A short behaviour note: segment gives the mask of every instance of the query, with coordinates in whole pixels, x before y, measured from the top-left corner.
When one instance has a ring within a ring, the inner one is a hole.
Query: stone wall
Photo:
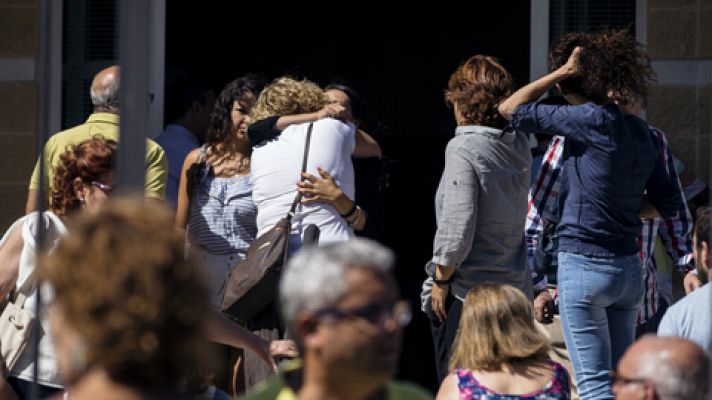
[[[37,0],[0,0],[0,234],[5,231],[9,224],[23,214],[29,179],[35,160],[35,146],[36,104],[37,89],[35,84],[34,61],[39,52],[39,5]]]
[[[674,154],[683,161],[690,170],[707,182],[711,182],[710,161],[712,130],[712,0],[647,0],[647,48],[658,76],[658,83],[651,88],[647,116],[649,121],[666,132]]]

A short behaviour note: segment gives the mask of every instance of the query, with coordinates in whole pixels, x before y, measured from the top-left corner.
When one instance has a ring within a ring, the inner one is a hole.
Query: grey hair
[[[683,365],[673,361],[665,354],[668,349],[648,354],[641,361],[640,377],[647,379],[652,382],[658,395],[661,400],[683,400],[710,399],[711,394],[710,377],[710,360],[707,354],[702,355],[698,360],[691,360]]]
[[[365,268],[384,274],[391,271],[394,263],[394,256],[391,250],[373,241],[358,238],[349,241],[318,247],[303,249],[289,261],[282,276],[279,289],[281,310],[285,322],[293,330],[293,323],[299,314],[306,312],[316,312],[322,309],[333,306],[337,302],[345,295],[348,289],[345,279],[345,274],[348,269],[355,268]]]
[[[117,110],[119,106],[119,97],[120,77],[116,76],[112,79],[108,80],[107,84],[103,86],[101,90],[94,90],[95,86],[93,82],[90,91],[90,97],[95,110],[100,111],[106,111]]]

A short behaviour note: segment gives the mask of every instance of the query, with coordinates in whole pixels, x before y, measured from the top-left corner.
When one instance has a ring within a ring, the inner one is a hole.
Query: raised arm
[[[253,146],[258,145],[262,143],[273,139],[280,135],[282,131],[291,125],[312,122],[329,117],[338,119],[345,117],[345,108],[337,104],[328,104],[320,110],[315,112],[309,113],[269,117],[252,123],[248,128],[248,136]]]
[[[357,129],[355,139],[355,147],[353,152],[353,156],[356,157],[366,158],[367,157],[376,157],[380,159],[382,156],[382,152],[380,146],[372,136],[360,129]]]
[[[521,88],[499,105],[498,110],[506,120],[510,120],[518,106],[534,101],[538,99],[557,83],[578,73],[578,61],[582,48],[576,47],[573,51],[566,64],[556,70],[533,82]]]
[[[269,118],[255,122],[248,129],[248,135],[254,146],[265,141],[273,139],[278,136],[282,131],[291,125],[312,122],[325,118],[345,119],[346,115],[346,109],[342,106],[336,103],[332,103],[325,106],[320,110],[315,112],[302,114],[288,115]],[[355,137],[355,147],[353,152],[353,156],[358,157],[382,157],[382,152],[380,146],[372,136],[360,129],[357,129]]]

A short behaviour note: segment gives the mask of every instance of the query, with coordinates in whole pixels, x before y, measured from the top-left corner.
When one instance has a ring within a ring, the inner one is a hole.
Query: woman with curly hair
[[[71,147],[62,155],[53,180],[51,196],[51,209],[40,217],[38,213],[29,214],[14,223],[0,242],[0,294],[3,298],[15,288],[20,288],[34,278],[37,245],[35,241],[38,222],[44,224],[44,242],[47,246],[46,250],[51,252],[59,238],[66,235],[65,220],[71,220],[75,215],[94,214],[103,209],[107,200],[113,191],[114,165],[117,148],[117,141],[94,138]],[[216,313],[207,313],[206,318],[207,323],[206,332],[211,340],[235,347],[248,348],[269,368],[275,365],[272,356],[296,356],[294,344],[288,341],[267,342],[253,335]],[[47,322],[42,315],[39,319],[41,329],[36,330],[40,336],[39,359],[39,371],[40,397],[44,398],[61,389],[68,380],[60,378],[60,373],[66,373],[58,367],[53,346],[47,335],[49,331]],[[14,394],[22,399],[26,397],[33,378],[34,355],[28,350],[22,354],[10,373],[9,383],[15,394],[4,392],[0,384],[0,398],[11,399]],[[36,284],[31,286],[24,307],[28,310],[35,311]],[[98,263],[98,257],[105,256],[83,248],[87,263]],[[51,296],[42,289],[43,309],[51,302]],[[174,253],[182,256],[182,251],[178,248]],[[86,292],[80,291],[77,296],[85,296]],[[198,302],[202,299],[190,299]],[[131,252],[140,251],[134,248]]]
[[[508,400],[539,399],[569,399],[571,395],[569,375],[564,367],[549,358],[550,343],[542,331],[536,327],[531,303],[519,290],[509,285],[486,283],[470,291],[466,296],[449,366],[451,372],[443,382],[437,396],[438,400],[504,399]]]
[[[44,244],[50,250],[54,247],[59,238],[66,233],[64,221],[83,209],[94,211],[100,208],[111,192],[114,179],[113,164],[117,148],[117,141],[94,138],[71,147],[61,157],[52,181],[50,210],[41,215],[37,212],[26,215],[15,222],[8,230],[0,242],[0,298],[4,298],[18,288],[29,285],[24,305],[25,309],[34,312],[37,299],[37,288],[45,286],[37,285],[35,276],[37,245],[35,241],[39,223],[44,225]],[[50,326],[44,316],[40,316],[35,332],[39,335],[38,371],[39,397],[43,398],[62,390],[63,381],[60,376],[53,346],[48,334]],[[21,399],[27,398],[33,379],[33,369],[35,365],[35,356],[31,350],[32,346],[28,346],[9,372],[7,381],[14,393],[0,391],[0,397],[11,399],[15,396]],[[45,308],[51,301],[50,293],[43,289],[42,303]]]
[[[173,216],[171,211],[158,204],[133,199],[113,201],[94,213],[83,213],[71,222],[69,232],[51,255],[40,262],[40,275],[54,289],[54,300],[49,313],[58,364],[71,399],[127,399],[192,398],[186,386],[189,377],[206,362],[207,294],[195,265],[183,257],[183,237],[172,228]]]
[[[187,239],[190,254],[203,263],[212,307],[218,309],[222,301],[222,291],[230,268],[243,258],[247,247],[256,238],[256,208],[252,199],[252,187],[250,181],[250,171],[252,147],[246,133],[249,120],[249,112],[263,85],[260,79],[250,74],[228,83],[218,97],[211,115],[205,144],[189,153],[184,162],[181,175],[175,225],[181,229],[187,229]]]
[[[254,146],[260,146],[278,137],[290,125],[313,122],[325,118],[339,119],[356,127],[355,140],[352,157],[366,166],[373,165],[374,160],[380,165],[382,154],[379,144],[367,133],[360,129],[365,104],[356,91],[342,84],[330,84],[323,90],[330,102],[318,111],[300,114],[272,115],[251,123],[248,129],[248,134]],[[317,170],[319,177],[306,172],[297,184],[303,196],[302,204],[320,202],[332,206],[343,216],[351,217],[357,203],[345,194],[327,170]],[[362,215],[352,227],[358,234],[365,236],[376,236],[381,229],[364,208],[376,209],[382,213],[382,199],[373,199],[373,184],[365,185],[372,181],[381,184],[373,175],[366,177],[357,175],[356,185],[366,189],[366,196],[361,192],[356,196],[368,203],[368,207],[358,209]]]
[[[330,116],[312,122],[313,127],[306,171],[312,179],[303,182],[300,186],[302,193],[312,196],[304,198],[292,221],[290,252],[296,251],[301,245],[305,228],[312,223],[320,229],[319,244],[348,240],[354,237],[353,230],[363,228],[366,217],[365,212],[351,201],[354,197],[354,174],[351,159],[355,144],[355,126]],[[297,192],[297,183],[300,179],[306,136],[310,123],[289,124],[281,134],[254,149],[252,164],[252,180],[254,187],[254,199],[259,211],[257,217],[258,236],[270,229],[287,214]],[[267,86],[259,96],[251,113],[251,120],[258,121],[270,118],[303,115],[318,112],[331,104],[331,100],[318,85],[307,80],[299,80],[283,77],[277,79]],[[315,185],[324,190],[336,188],[339,195],[332,199],[319,196],[313,189]],[[314,176],[326,178],[328,187],[321,186]]]
[[[529,297],[533,296],[527,263],[523,226],[526,214],[531,158],[527,136],[512,130],[504,130],[506,122],[497,111],[497,107],[513,90],[513,80],[508,71],[491,56],[475,55],[460,65],[450,77],[445,95],[446,102],[453,106],[457,126],[454,137],[448,143],[445,155],[445,165],[435,199],[437,230],[435,234],[432,257],[425,267],[429,277],[424,282],[421,296],[423,311],[429,315],[436,354],[436,369],[440,381],[446,376],[451,345],[455,337],[465,296],[473,288],[487,281],[509,284],[518,288]]]
[[[640,217],[644,204],[651,204],[662,217],[673,217],[682,205],[679,193],[666,170],[660,152],[644,121],[624,111],[613,102],[628,103],[627,98],[645,95],[649,81],[654,77],[647,56],[631,36],[624,31],[605,30],[597,34],[577,33],[565,35],[551,51],[551,72],[517,91],[498,108],[515,128],[528,132],[560,135],[566,138],[562,169],[561,218],[556,230],[558,241],[558,274],[559,306],[566,345],[570,352],[580,396],[584,398],[613,399],[608,373],[634,339],[637,312],[643,299],[643,280],[636,240],[641,224]],[[549,105],[536,100],[555,85],[570,105]]]

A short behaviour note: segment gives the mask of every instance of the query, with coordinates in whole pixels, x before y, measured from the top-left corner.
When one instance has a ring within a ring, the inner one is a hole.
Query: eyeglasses
[[[101,190],[105,193],[110,195],[113,191],[113,187],[110,185],[105,184],[97,181],[92,181],[91,184],[92,186],[96,187]]]
[[[628,378],[621,375],[616,370],[610,370],[609,374],[611,381],[611,386],[618,385],[641,384],[648,382],[648,380],[644,378]]]
[[[410,322],[412,318],[412,312],[409,303],[403,299],[394,303],[377,303],[371,304],[361,307],[348,309],[332,308],[323,309],[315,314],[323,319],[334,321],[349,318],[358,318],[366,321],[373,325],[383,327],[387,321],[392,319],[398,326],[403,327],[407,326]]]

